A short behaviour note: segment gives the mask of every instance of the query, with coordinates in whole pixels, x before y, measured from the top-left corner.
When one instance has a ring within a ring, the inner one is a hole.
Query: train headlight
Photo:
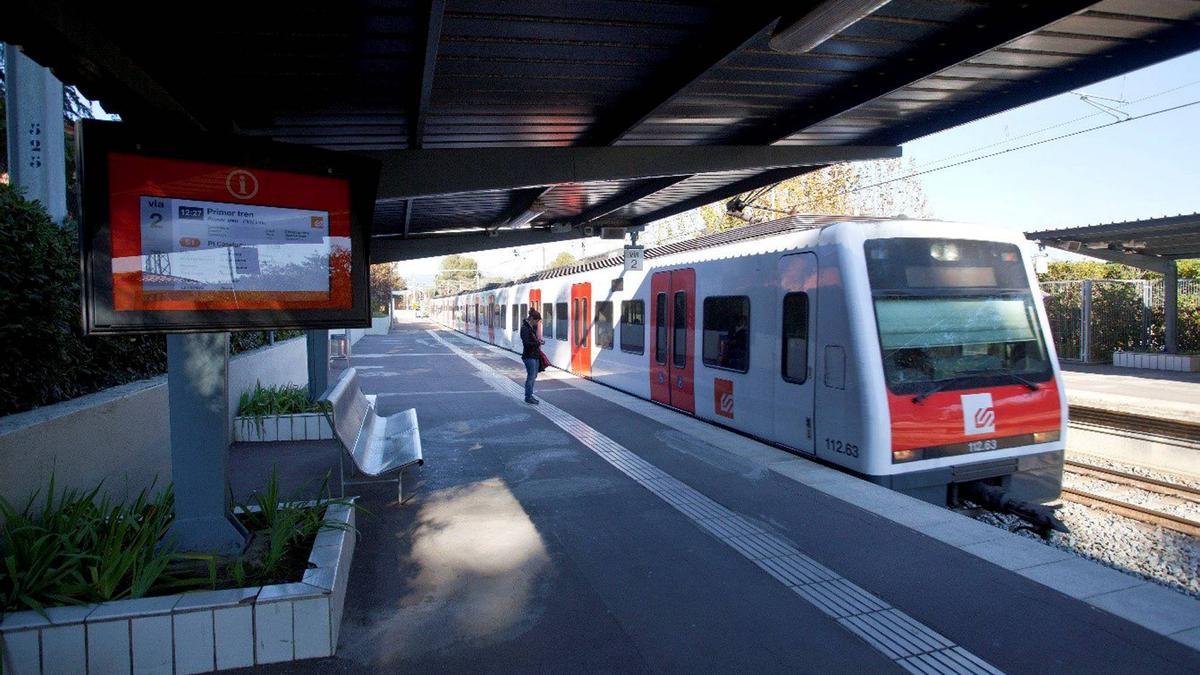
[[[957,244],[946,242],[933,243],[930,247],[930,256],[938,261],[949,262],[960,260],[960,252]]]
[[[906,450],[893,450],[893,463],[900,463],[920,460],[923,456],[923,449],[908,449]]]
[[[1051,431],[1035,432],[1033,435],[1033,443],[1038,444],[1058,441],[1060,437],[1060,431],[1058,430]]]

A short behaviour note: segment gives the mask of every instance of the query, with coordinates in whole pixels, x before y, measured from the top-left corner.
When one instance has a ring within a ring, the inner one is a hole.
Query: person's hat
[[[535,309],[530,309],[528,316],[528,320],[533,321],[540,321],[542,318],[541,314]]]

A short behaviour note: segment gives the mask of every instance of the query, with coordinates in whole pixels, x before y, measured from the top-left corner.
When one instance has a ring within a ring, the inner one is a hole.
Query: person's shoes
[[[530,397],[531,398],[526,398],[525,401],[527,404],[531,404],[535,405],[541,403],[538,399]]]

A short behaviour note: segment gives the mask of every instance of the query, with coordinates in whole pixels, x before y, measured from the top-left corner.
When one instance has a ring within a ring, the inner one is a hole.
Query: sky
[[[1199,212],[1200,104],[1181,109],[1120,123],[1024,149],[925,174],[920,177],[932,218],[1002,226],[1025,231]],[[1200,56],[1197,52],[1077,90],[1100,104],[1110,106],[1125,114],[1112,114],[1099,110],[1075,93],[1064,94],[904,144],[903,155],[924,170],[1136,116],[1200,100]],[[517,277],[542,269],[543,248],[547,262],[565,249],[580,257],[619,248],[621,243],[593,239],[577,242],[475,253],[485,276]],[[401,273],[415,283],[429,283],[438,268],[439,258],[402,262]]]

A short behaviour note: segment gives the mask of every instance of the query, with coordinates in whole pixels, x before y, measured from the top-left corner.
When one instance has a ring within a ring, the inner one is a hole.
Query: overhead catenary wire
[[[1200,104],[1200,98],[1189,102],[1121,119],[1117,119],[1110,122],[1009,148],[929,169],[914,172],[868,185],[845,190],[840,194],[848,194],[874,188],[955,167],[1029,148],[1081,135],[1106,128],[1186,108]]]
[[[990,148],[1007,144],[1025,138],[1034,136],[1095,117],[1106,113],[1097,111],[1014,136],[984,145],[936,159],[917,166],[918,170],[960,157],[971,155]],[[1200,80],[1193,80],[1140,98],[1125,102],[1117,108],[1130,106],[1157,98],[1199,84]],[[1072,92],[1079,96],[1090,96],[1094,98],[1106,98]]]
[[[900,176],[863,186],[846,189],[840,192],[836,196],[851,194],[914,178],[921,176],[1026,149],[1134,121],[1186,108],[1200,104],[1200,98],[1189,102],[1125,118],[1040,140],[928,169],[916,171]],[[756,205],[749,198],[741,202],[742,207],[770,211],[792,215],[791,213]],[[784,181],[780,181],[768,187],[773,188]]]

